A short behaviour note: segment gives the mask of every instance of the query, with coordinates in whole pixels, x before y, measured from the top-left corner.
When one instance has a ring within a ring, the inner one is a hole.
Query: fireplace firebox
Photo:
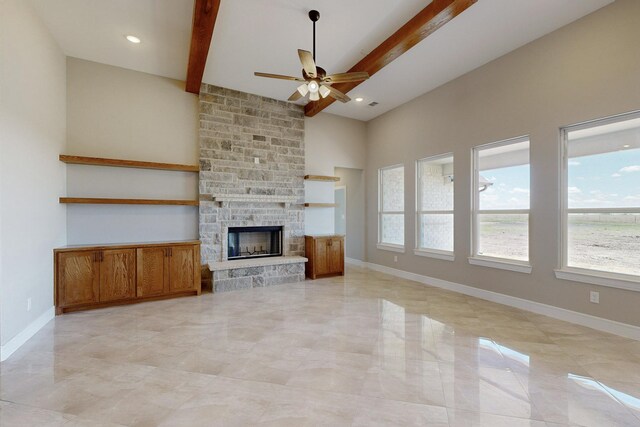
[[[267,257],[282,256],[282,244],[283,226],[252,226],[250,227],[229,227],[228,232],[228,244],[227,259],[230,260]]]

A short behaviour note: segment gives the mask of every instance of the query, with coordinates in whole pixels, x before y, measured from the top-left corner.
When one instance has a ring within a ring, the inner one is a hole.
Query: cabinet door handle
[[[167,249],[169,250],[169,257],[172,257],[172,248]]]
[[[98,262],[98,252],[94,252],[93,255],[93,260],[94,262]]]

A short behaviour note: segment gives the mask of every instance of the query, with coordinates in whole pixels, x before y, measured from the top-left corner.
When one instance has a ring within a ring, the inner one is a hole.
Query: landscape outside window
[[[451,253],[454,249],[453,243],[454,237],[454,193],[453,156],[445,155],[419,160],[417,164],[417,183],[418,189],[417,193],[418,243],[418,249],[424,249],[434,251]]]
[[[483,146],[475,148],[476,174],[476,181],[475,236],[475,255],[525,262],[529,261],[529,207],[530,185],[529,138],[516,139]]]
[[[379,173],[379,243],[384,244],[388,244],[400,246],[404,245],[404,166],[395,166],[381,169]]]
[[[635,114],[619,118],[565,129],[566,175],[565,199],[567,208],[565,212],[566,236],[564,243],[564,265],[569,267],[640,276],[640,114]]]

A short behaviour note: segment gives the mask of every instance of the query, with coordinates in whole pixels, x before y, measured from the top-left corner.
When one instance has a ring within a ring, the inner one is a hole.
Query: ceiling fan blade
[[[298,100],[304,96],[299,92],[301,91],[296,90],[288,99],[288,101],[293,102],[297,101]]]
[[[254,72],[255,77],[256,76],[270,78],[286,80],[298,81],[305,82],[305,79],[297,77],[283,75],[273,74],[268,73]]]
[[[337,100],[342,102],[345,103],[349,102],[351,99],[346,95],[340,91],[330,86],[326,85],[323,86],[330,90],[329,96],[330,96]]]
[[[314,59],[312,54],[308,51],[298,49],[298,54],[304,70],[309,77],[313,78],[317,78],[317,71]]]
[[[322,82],[331,83],[352,82],[357,81],[367,80],[371,76],[366,72],[352,72],[350,73],[340,73],[326,76]]]

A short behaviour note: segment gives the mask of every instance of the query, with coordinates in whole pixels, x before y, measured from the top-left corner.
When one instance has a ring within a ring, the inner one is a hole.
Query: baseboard
[[[0,361],[4,361],[8,358],[51,320],[55,317],[55,307],[51,307],[31,323],[23,330],[4,345],[0,346]]]
[[[345,257],[345,262],[348,264],[350,264],[362,267],[366,267],[367,265],[367,263],[361,260],[356,259],[352,258]]]
[[[367,262],[359,262],[364,266],[369,269],[424,284],[494,302],[539,314],[609,333],[636,340],[640,340],[640,327],[598,317],[524,299],[444,280],[405,271]]]

